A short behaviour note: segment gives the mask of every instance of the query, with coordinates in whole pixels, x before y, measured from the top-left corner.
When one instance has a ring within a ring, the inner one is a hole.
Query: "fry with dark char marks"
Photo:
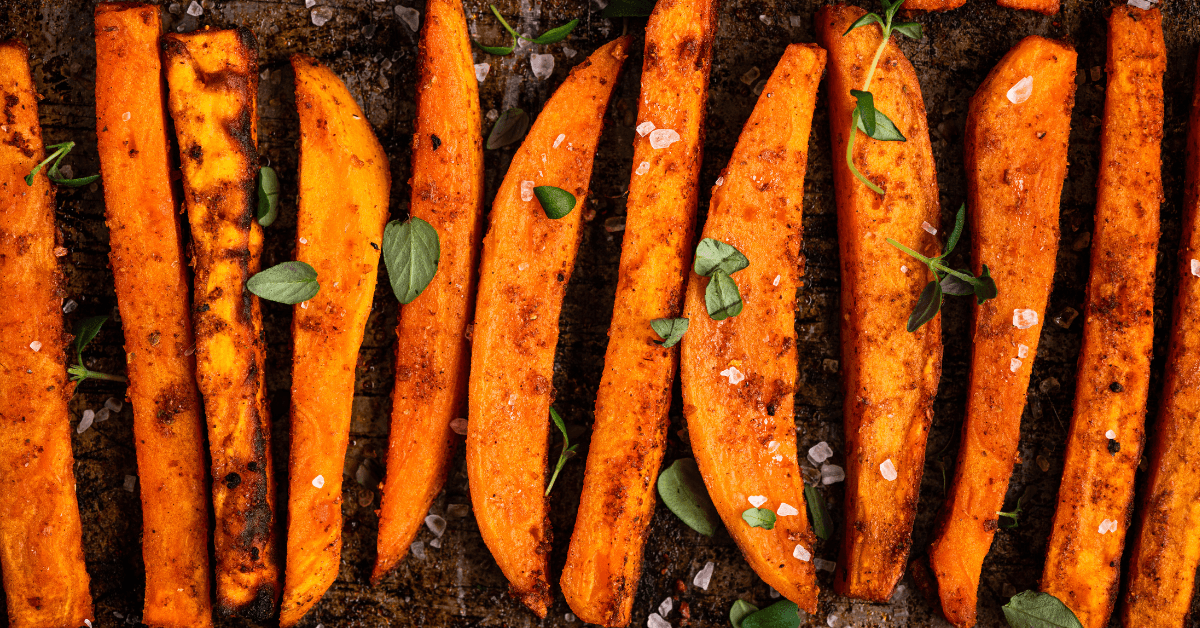
[[[171,160],[166,125],[166,95],[160,55],[161,17],[157,6],[101,2],[95,9],[97,134],[111,247],[110,258],[122,320],[129,381],[128,396],[132,402],[143,519],[142,548],[146,580],[143,622],[149,626],[168,628],[211,627],[212,623],[209,551],[208,477],[200,399],[196,384],[188,280],[178,215],[179,201],[170,180]]]
[[[834,585],[840,595],[886,603],[903,572],[910,548],[927,437],[941,368],[940,315],[910,334],[905,322],[931,276],[927,269],[884,241],[889,237],[926,255],[935,257],[936,239],[922,228],[923,221],[936,230],[940,213],[936,176],[921,91],[914,70],[894,42],[888,42],[871,85],[875,106],[895,123],[907,142],[880,142],[859,134],[853,149],[857,169],[888,193],[882,197],[855,178],[844,159],[855,101],[849,90],[862,89],[871,60],[880,42],[880,27],[871,24],[842,35],[865,11],[845,5],[824,6],[817,14],[818,38],[829,54],[829,115],[833,149],[840,257],[845,436],[847,445],[845,527]],[[884,476],[884,469],[896,472],[893,480]]]
[[[717,0],[662,0],[656,4],[647,26],[638,121],[678,132],[680,140],[663,149],[652,148],[649,137],[636,136],[618,283],[603,373],[598,393],[582,497],[560,586],[574,613],[585,622],[613,626],[627,626],[641,573],[643,546],[655,506],[655,484],[665,447],[671,392],[678,352],[658,345],[649,321],[679,316],[693,236],[712,50],[718,23]]]
[[[296,100],[301,134],[296,259],[315,268],[321,285],[317,295],[293,308],[293,372],[286,569],[280,623],[285,628],[296,625],[336,579],[340,567],[342,519],[342,480],[353,406],[355,370],[373,298],[390,188],[389,160],[361,109],[338,76],[310,56],[292,55]]]
[[[439,234],[440,259],[434,280],[412,303],[402,306],[397,332],[396,372],[385,484],[382,489],[377,557],[371,580],[376,583],[403,558],[446,478],[458,440],[449,423],[464,415],[469,374],[470,343],[466,331],[472,319],[482,226],[484,169],[480,105],[467,25],[461,0],[427,0],[419,52],[421,75],[418,85],[410,215],[428,221]]]
[[[706,278],[690,273],[683,312],[690,325],[682,340],[681,368],[683,407],[696,460],[719,515],[751,567],[770,586],[808,612],[816,613],[818,588],[812,560],[816,539],[808,523],[803,478],[798,465],[794,418],[794,395],[797,373],[795,338],[795,296],[805,266],[801,251],[804,186],[811,122],[827,53],[813,44],[790,44],[766,84],[714,192],[702,236],[731,244],[749,259],[749,267],[734,274],[744,304],[742,313],[719,321],[710,318],[705,302]],[[779,513],[772,530],[752,527],[741,518],[752,496],[765,496],[763,506]]]
[[[1164,112],[1162,78],[1167,65],[1160,11],[1117,6],[1109,17],[1107,60],[1108,75],[1090,269],[1074,409],[1066,446],[1063,474],[1040,588],[1068,605],[1085,628],[1107,627],[1116,597],[1124,540],[1131,516],[1135,476],[1144,441],[1144,423],[1152,353],[1155,270],[1159,233],[1159,208],[1163,193],[1160,155]]]
[[[1043,321],[1054,277],[1059,235],[1059,202],[1066,173],[1070,118],[1074,102],[1076,54],[1070,45],[1031,35],[1012,48],[993,69],[971,99],[965,130],[965,159],[972,230],[974,272],[978,275],[985,263],[999,288],[997,297],[974,308],[971,371],[966,415],[953,485],[944,505],[928,559],[937,580],[943,615],[952,623],[963,628],[974,626],[980,573],[993,539],[1018,450],[1021,418],[1042,326],[1014,327],[1013,311],[1028,309],[1039,313]],[[1027,100],[1013,104],[1007,92],[1028,77],[1033,85]]]
[[[483,245],[469,387],[469,421],[466,458],[473,507],[481,535],[511,585],[511,594],[543,618],[550,602],[548,558],[551,544],[546,483],[550,403],[553,397],[553,361],[559,333],[558,324],[564,293],[574,266],[594,156],[606,111],[631,39],[627,35],[605,45],[576,67],[546,104],[514,157],[495,199]],[[548,217],[533,193],[533,186],[555,186],[573,195],[578,205],[557,221]]]
[[[54,191],[43,168],[28,186],[23,178],[45,157],[38,117],[37,94],[29,69],[27,48],[22,42],[0,42],[0,210],[0,291],[6,303],[0,310],[0,423],[5,427],[0,434],[0,554],[9,625],[15,628],[56,628],[79,626],[93,618],[88,574],[85,568],[70,435],[68,400],[73,387],[67,381],[65,346],[71,337],[63,331],[60,292],[63,282],[56,256]]]
[[[258,70],[255,40],[249,30],[242,28],[166,35],[163,49],[169,87],[169,109],[174,123],[182,162],[184,197],[191,229],[195,275],[194,318],[198,382],[205,406],[212,464],[216,567],[216,611],[222,615],[240,615],[260,622],[274,615],[279,593],[273,477],[270,459],[270,424],[263,379],[265,345],[259,300],[244,285],[259,270],[263,233],[255,218],[257,161],[256,146],[256,105]]]

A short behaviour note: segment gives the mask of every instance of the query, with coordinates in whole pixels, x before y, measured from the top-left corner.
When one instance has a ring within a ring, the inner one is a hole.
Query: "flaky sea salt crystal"
[[[814,464],[819,464],[824,462],[830,458],[833,454],[833,450],[826,441],[822,441],[808,449],[808,455],[810,459],[814,461]]]
[[[831,613],[827,618],[827,624],[830,628],[834,628],[838,619],[838,615]]]
[[[573,622],[578,618],[572,613],[567,612],[564,616],[564,620],[569,623]]]
[[[781,280],[781,275],[777,274],[775,278],[773,279],[772,284],[772,285],[777,287],[779,284]]]
[[[319,489],[324,487],[325,481],[323,475],[317,475],[312,481],[312,485]]]
[[[668,597],[660,603],[658,609],[658,613],[664,617],[668,615],[673,608],[673,598]]]
[[[717,180],[715,182],[715,186],[718,187],[722,186],[724,181],[723,176],[719,176]]]
[[[1200,259],[1192,259],[1190,262],[1190,269],[1192,274],[1197,277],[1200,277]]]
[[[680,136],[676,131],[669,129],[656,129],[649,133],[650,146],[654,149],[663,149],[680,140]]]
[[[1038,316],[1037,312],[1031,309],[1023,309],[1019,308],[1014,310],[1013,315],[1013,325],[1019,329],[1027,329],[1038,324]]]
[[[554,67],[554,58],[552,54],[532,54],[530,58],[530,66],[534,76],[539,79],[547,79],[552,75]]]
[[[1033,80],[1033,76],[1026,76],[1019,81],[1007,91],[1006,96],[1009,101],[1014,104],[1019,104],[1025,102],[1030,96],[1032,92]]]
[[[475,75],[478,82],[483,82],[486,78],[490,70],[490,64],[485,62],[474,65]]]
[[[122,114],[122,120],[128,122],[131,118],[131,112],[126,112]]]
[[[650,163],[645,161],[640,163],[635,172],[638,175],[644,175],[648,171],[650,167]]]
[[[334,11],[332,7],[324,6],[320,6],[312,9],[310,17],[313,24],[318,27],[322,26],[330,20],[334,16]]]
[[[558,148],[566,138],[565,134],[559,134],[556,138],[552,145],[553,148]]]
[[[1099,526],[1098,533],[1103,535],[1108,532],[1116,532],[1118,528],[1118,522],[1115,520],[1104,519]]]
[[[1010,361],[1010,371],[1015,373],[1019,370],[1022,365],[1022,361],[1016,358],[1012,358]]]
[[[102,408],[96,412],[95,421],[98,423],[107,421],[110,418],[111,412],[108,408]]]
[[[535,186],[533,181],[522,181],[520,185],[520,196],[521,200],[527,202],[532,200],[534,196],[534,188]]]
[[[768,586],[769,592],[769,597],[772,599],[776,599],[782,596],[774,587]]]
[[[429,546],[436,549],[440,549],[442,546],[442,538],[435,538],[430,541]]]
[[[816,570],[832,572],[836,569],[836,562],[826,560],[819,558],[813,560]]]
[[[746,379],[744,375],[740,370],[733,366],[731,366],[720,372],[720,375],[727,377],[730,384],[735,385]]]
[[[62,310],[64,314],[68,314],[74,311],[78,308],[78,303],[73,300],[69,299],[63,303]]]
[[[897,479],[898,475],[895,465],[890,458],[884,461],[879,467],[882,477],[888,481],[894,481]]]
[[[828,464],[824,464],[820,468],[822,484],[829,485],[839,482],[844,481],[845,477],[845,472],[843,468],[838,465]]]
[[[1117,437],[1117,435],[1115,431],[1110,429],[1111,430],[1107,430],[1105,435],[1107,439],[1111,440],[1115,440]]]
[[[1022,344],[1018,344],[1017,350],[1017,354],[1019,358],[1023,358],[1027,357],[1030,349],[1027,345]]]
[[[706,591],[711,581],[715,565],[712,561],[708,561],[702,569],[698,571],[693,580],[693,584]]]
[[[461,418],[455,418],[450,423],[450,428],[457,434],[465,436],[468,430],[468,423],[467,419]]]
[[[414,541],[410,546],[410,553],[416,558],[423,561],[426,557],[425,546],[422,541]]]
[[[419,11],[414,8],[397,5],[394,7],[394,11],[399,18],[406,24],[411,31],[415,32],[419,30],[420,16]]]
[[[82,434],[90,428],[94,421],[95,417],[94,411],[88,409],[83,412],[80,423],[78,425],[76,430],[78,434]]]
[[[921,226],[923,230],[932,235],[937,235],[938,230],[926,221],[922,221]]]
[[[29,347],[33,352],[39,352],[43,345],[40,341],[35,341],[30,342]]]
[[[790,15],[789,18],[789,25],[793,28],[799,28],[803,26],[805,21],[803,16],[797,15]]]
[[[203,15],[204,10],[200,3],[194,0],[189,4],[186,13],[194,17],[198,17]]]
[[[561,48],[563,53],[567,58],[572,58],[578,53],[575,49],[565,46]]]
[[[640,124],[635,129],[639,136],[644,137],[648,134],[655,130],[655,126],[653,122],[645,121]]]
[[[798,544],[794,547],[793,556],[798,559],[805,562],[810,561],[811,557],[811,553],[805,548],[802,545]]]
[[[451,518],[464,518],[470,514],[470,506],[467,504],[448,504],[446,511],[447,516]]]
[[[1149,10],[1154,7],[1154,3],[1150,0],[1128,0],[1127,5],[1143,10]]]
[[[762,507],[761,506],[768,501],[765,496],[757,495],[754,496],[748,496],[748,502],[756,508]]]
[[[647,628],[671,628],[671,623],[657,613],[651,613],[647,619]]]
[[[781,503],[781,504],[777,510],[777,515],[782,516],[793,516],[799,514],[799,510],[789,504],[785,503]]]
[[[437,537],[441,537],[445,531],[447,526],[446,520],[441,516],[434,514],[430,514],[424,518],[425,526]]]
[[[767,445],[767,449],[768,453],[773,453],[779,449],[780,443],[774,440],[770,440]]]

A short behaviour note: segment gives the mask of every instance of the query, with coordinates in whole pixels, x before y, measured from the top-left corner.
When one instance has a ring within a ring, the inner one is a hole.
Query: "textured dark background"
[[[980,626],[1003,625],[999,606],[1016,591],[1037,587],[1058,484],[1083,320],[1069,321],[1071,310],[1083,310],[1103,100],[1107,0],[1068,0],[1054,17],[998,8],[989,0],[973,0],[953,13],[917,15],[927,34],[921,42],[901,41],[922,83],[947,224],[965,195],[961,139],[969,96],[1006,50],[1028,34],[1068,39],[1079,51],[1079,81],[1070,150],[1071,165],[1062,200],[1062,235],[1056,279],[1023,422],[1021,450],[1007,504],[1025,495],[1020,527],[998,533],[984,570],[980,594]],[[506,583],[479,537],[472,517],[449,517],[449,505],[470,503],[461,454],[432,511],[450,520],[440,550],[427,546],[434,536],[423,528],[426,558],[408,557],[379,588],[366,583],[374,557],[378,500],[388,433],[396,302],[386,287],[378,291],[359,362],[351,446],[346,458],[345,543],[340,577],[302,626],[509,626],[577,624],[560,596],[543,622],[506,595]],[[261,159],[278,169],[282,183],[281,219],[266,232],[265,266],[292,258],[298,137],[288,54],[306,51],[331,66],[356,94],[391,157],[393,217],[407,214],[417,35],[397,17],[396,7],[423,9],[418,0],[295,0],[203,0],[200,18],[185,14],[190,1],[166,5],[165,22],[173,30],[245,25],[258,36],[262,75],[259,106]],[[604,229],[622,220],[631,160],[641,58],[639,40],[614,100],[597,157],[579,262],[566,298],[555,377],[560,410],[577,432],[586,433],[602,365],[622,234]],[[834,201],[824,92],[814,120],[805,204],[806,285],[797,293],[799,365],[796,426],[802,450],[827,439],[843,464],[837,313],[839,288]],[[142,605],[141,521],[131,423],[128,403],[121,413],[73,438],[85,548],[99,625],[137,624]],[[95,173],[93,0],[0,0],[0,37],[18,36],[29,43],[46,144],[72,139],[80,144],[69,160],[76,173]],[[714,56],[701,208],[756,100],[754,86],[767,77],[788,42],[814,42],[813,14],[824,0],[729,0],[724,4]],[[688,529],[660,504],[651,529],[632,625],[640,626],[667,596],[675,597],[672,625],[727,626],[727,609],[738,596],[764,607],[771,593],[742,560],[726,532],[706,538]],[[500,0],[498,7],[522,33],[537,33],[578,16],[582,22],[567,41],[547,46],[525,45],[509,58],[474,53],[493,67],[481,87],[484,112],[518,106],[536,113],[573,64],[621,32],[643,33],[644,20],[603,20],[598,0]],[[1157,403],[1177,258],[1188,109],[1200,34],[1200,8],[1195,0],[1164,0],[1164,25],[1169,52],[1163,170],[1164,183],[1151,415]],[[914,555],[923,554],[952,473],[966,393],[969,300],[955,298],[944,309],[945,362],[914,536]],[[68,297],[79,304],[67,323],[95,314],[116,314],[100,188],[60,189],[57,218],[70,254],[64,258]],[[906,577],[890,605],[861,604],[823,592],[819,613],[805,621],[818,626],[946,626]],[[287,469],[291,308],[269,302],[263,306],[270,343],[268,381],[273,415],[276,470]],[[563,563],[581,487],[583,463],[568,462],[552,496],[554,578]],[[124,372],[120,326],[109,324],[88,351],[91,369]],[[72,427],[83,412],[125,392],[120,384],[86,382],[72,400]],[[466,0],[473,35],[492,45],[508,41],[484,1]],[[689,456],[677,394],[666,461]],[[487,151],[489,196],[495,193],[513,150]],[[530,70],[530,53],[554,54],[554,76],[538,81]],[[840,527],[843,484],[821,488]],[[693,575],[710,559],[717,568],[707,591],[691,585]],[[836,561],[837,537],[818,546],[817,556]],[[332,8],[332,19],[318,28],[310,17],[319,6]],[[821,587],[829,590],[831,574],[820,572]]]

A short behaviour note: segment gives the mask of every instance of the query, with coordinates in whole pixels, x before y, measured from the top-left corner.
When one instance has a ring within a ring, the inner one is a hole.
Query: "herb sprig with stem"
[[[486,52],[500,56],[511,54],[515,48],[519,38],[540,45],[552,44],[563,40],[572,32],[579,22],[578,18],[572,20],[563,25],[551,29],[534,38],[527,37],[516,32],[501,15],[495,5],[490,5],[491,10],[512,38],[512,46],[502,47],[485,46],[476,41],[474,44]]]
[[[48,146],[46,150],[52,150],[45,159],[34,167],[24,179],[28,186],[32,186],[34,178],[39,171],[53,160],[47,172],[48,177],[52,183],[66,187],[81,187],[101,179],[99,174],[78,178],[65,178],[59,168],[62,161],[75,145],[73,140]]]
[[[564,422],[562,418],[552,406],[550,412],[551,418],[555,425],[561,433],[563,438],[563,445],[560,455],[552,475],[546,487],[544,495],[548,496],[561,470],[567,461],[575,455],[578,444],[570,445],[568,433]]]
[[[81,320],[77,325],[75,331],[74,350],[77,357],[77,364],[67,369],[72,381],[79,382],[89,378],[108,381],[127,382],[126,377],[94,371],[87,369],[82,358],[82,351],[97,335],[104,323],[108,320],[108,316],[96,316]]]

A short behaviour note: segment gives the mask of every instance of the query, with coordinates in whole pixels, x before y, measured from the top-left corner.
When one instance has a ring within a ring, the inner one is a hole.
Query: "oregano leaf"
[[[919,40],[923,38],[923,29],[921,24],[916,22],[906,22],[894,25],[893,24],[892,30],[912,39]]]
[[[873,102],[873,95],[871,92],[852,89],[850,92],[852,96],[856,98],[857,104],[855,109],[858,113],[858,121],[865,134],[873,138],[876,133],[876,111]]]
[[[530,127],[530,121],[528,115],[521,108],[513,107],[503,112],[497,120],[489,134],[485,148],[492,149],[500,148],[521,140],[526,134]]]
[[[711,277],[714,270],[720,270],[729,275],[749,266],[749,260],[733,246],[724,242],[710,238],[703,238],[697,246],[694,270],[697,275]]]
[[[951,274],[947,274],[940,282],[943,293],[952,296],[965,296],[975,294],[977,288],[972,284],[967,282]]]
[[[906,138],[886,115],[876,109],[874,110],[875,116],[876,126],[873,133],[868,133],[862,120],[860,118],[857,125],[858,129],[873,139],[880,141],[896,141],[905,142]]]
[[[729,612],[729,617],[731,625],[735,628],[742,628],[742,622],[744,618],[755,612],[760,611],[758,607],[742,599],[736,599],[732,605]]]
[[[777,518],[776,514],[772,510],[765,508],[749,508],[742,513],[742,518],[749,526],[762,528],[768,530],[772,530],[775,524]]]
[[[907,322],[907,331],[914,332],[935,317],[939,311],[943,300],[943,293],[940,283],[935,278],[923,290]]]
[[[797,603],[784,599],[746,617],[741,624],[742,628],[799,628],[800,622]]]
[[[868,13],[853,22],[847,30],[843,33],[843,37],[859,27],[872,23],[877,23],[882,27],[884,23],[880,16],[874,13]]]
[[[257,186],[258,203],[256,215],[257,222],[264,227],[270,226],[276,220],[278,212],[279,184],[276,172],[270,167],[261,167],[258,175]]]
[[[689,318],[661,318],[652,320],[650,323],[651,329],[663,339],[660,341],[654,341],[665,348],[670,348],[676,345],[681,339],[688,329],[689,325]]]
[[[743,303],[736,282],[723,271],[718,269],[713,271],[705,292],[705,303],[710,318],[719,321],[740,314],[743,308]]]
[[[552,186],[536,186],[533,191],[547,217],[553,219],[561,219],[570,213],[577,203],[574,195],[560,188]]]
[[[977,279],[978,283],[975,284],[975,294],[977,298],[977,304],[981,305],[985,302],[998,296],[998,289],[994,280],[991,276],[987,265],[983,263],[982,268],[982,273]]]
[[[296,304],[313,298],[319,292],[319,284],[317,280],[317,271],[309,264],[299,261],[288,261],[259,272],[250,278],[246,284],[248,290],[263,299],[286,304]]]
[[[382,245],[382,254],[394,294],[402,304],[409,304],[420,295],[432,280],[437,271],[440,258],[440,248],[439,235],[432,225],[418,217],[411,217],[406,221],[391,221],[386,225]]]
[[[1059,599],[1048,593],[1029,591],[1024,591],[1012,597],[1009,602],[1002,607],[1007,623],[1013,628],[1082,628],[1082,624],[1071,610]]]
[[[659,495],[668,509],[689,527],[703,535],[711,537],[720,525],[720,518],[704,484],[702,476],[694,459],[684,458],[675,461],[660,473],[656,483]]]
[[[531,40],[533,43],[542,45],[556,43],[566,38],[574,29],[579,24],[579,19],[577,18],[565,24],[547,31],[535,38]]]

